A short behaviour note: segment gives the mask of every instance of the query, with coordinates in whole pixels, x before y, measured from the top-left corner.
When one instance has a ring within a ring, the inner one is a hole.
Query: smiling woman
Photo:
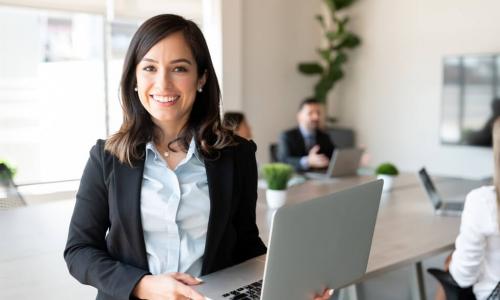
[[[205,298],[190,286],[201,283],[196,277],[234,265],[267,252],[256,225],[257,171],[254,143],[234,135],[232,131],[222,126],[220,116],[220,90],[205,40],[200,30],[193,22],[176,15],[159,15],[146,21],[134,35],[125,59],[121,84],[121,94],[124,119],[119,131],[106,141],[101,140],[93,147],[81,180],[64,254],[70,273],[82,283],[92,285],[98,289],[97,299],[115,300],[122,299],[187,299],[200,300]],[[330,295],[326,292],[320,299],[326,299]]]
[[[257,170],[255,156],[256,144],[238,137],[222,126],[220,116],[220,90],[205,40],[200,30],[193,22],[176,15],[159,15],[148,20],[140,27],[133,37],[125,59],[120,88],[124,118],[120,129],[106,141],[101,140],[93,147],[80,184],[64,255],[71,274],[80,281],[98,288],[97,299],[205,299],[189,286],[200,282],[195,277],[227,267],[264,253],[266,249],[260,238],[255,221],[255,210],[257,194]]]

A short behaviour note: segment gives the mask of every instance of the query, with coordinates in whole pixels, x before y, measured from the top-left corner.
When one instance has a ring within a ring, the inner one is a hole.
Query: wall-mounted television
[[[500,54],[480,54],[475,55],[465,55],[447,56],[443,58],[442,110],[441,115],[440,139],[443,144],[465,145],[491,147],[491,129],[494,118],[500,116]]]

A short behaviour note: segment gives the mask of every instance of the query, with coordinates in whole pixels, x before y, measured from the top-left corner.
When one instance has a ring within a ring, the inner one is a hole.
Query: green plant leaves
[[[326,28],[326,24],[325,24],[323,16],[318,14],[318,15],[315,16],[315,19],[318,21],[322,28]]]
[[[6,161],[7,160],[0,159],[0,181],[4,180],[13,179],[16,174],[16,168],[15,168]]]
[[[353,4],[356,0],[322,0],[330,11],[331,22],[325,22],[325,16],[319,14],[314,17],[319,23],[323,30],[325,39],[328,44],[325,48],[316,49],[322,60],[319,62],[309,62],[299,63],[298,69],[302,74],[309,75],[319,75],[319,79],[314,88],[314,97],[322,103],[326,103],[326,99],[329,92],[334,86],[336,82],[344,77],[344,73],[342,69],[342,65],[347,62],[347,49],[352,49],[360,45],[361,41],[359,37],[353,33],[348,31],[347,26],[350,17],[336,13],[340,10],[348,7]]]
[[[337,47],[338,48],[344,48],[344,47],[352,49],[353,48],[357,47],[361,42],[360,38],[356,35],[352,33],[346,33],[342,41]]]
[[[282,163],[271,163],[263,165],[262,170],[263,176],[267,183],[269,189],[274,190],[286,190],[288,181],[293,174],[293,169],[290,165]]]
[[[389,162],[386,162],[381,164],[376,168],[375,173],[378,175],[390,175],[395,176],[399,174],[399,171],[395,165]]]
[[[339,65],[338,67],[330,68],[329,72],[323,76],[321,77],[320,81],[316,84],[315,89],[315,98],[319,101],[325,104],[327,95],[330,89],[332,89],[336,81],[340,80],[343,76],[344,75],[342,70],[341,69]]]
[[[323,67],[319,64],[316,62],[311,62],[307,63],[300,63],[298,66],[299,71],[304,74],[308,75],[312,75],[319,74],[323,73]]]
[[[325,61],[330,62],[332,53],[331,49],[327,48],[328,49],[317,49],[318,54],[322,57]]]
[[[332,4],[335,8],[337,10],[341,10],[341,9],[349,7],[351,5],[356,1],[354,0],[325,0],[331,2],[332,2]]]

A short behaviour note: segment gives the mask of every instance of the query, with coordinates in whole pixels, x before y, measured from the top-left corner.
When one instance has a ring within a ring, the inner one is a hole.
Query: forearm
[[[64,254],[65,258],[70,274],[80,282],[84,284],[90,285],[103,292],[114,297],[124,299],[129,299],[135,286],[143,276],[149,274],[148,271],[135,267],[113,259],[106,251],[87,246],[79,245],[75,245],[67,248]]]

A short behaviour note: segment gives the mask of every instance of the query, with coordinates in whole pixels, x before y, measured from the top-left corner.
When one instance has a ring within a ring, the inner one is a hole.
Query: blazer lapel
[[[297,129],[294,134],[295,134],[295,139],[293,140],[297,141],[296,145],[297,149],[297,153],[300,153],[300,156],[302,156],[302,153],[308,153],[304,138],[299,128],[297,128]]]
[[[202,274],[205,274],[214,268],[215,256],[218,248],[229,217],[230,208],[233,191],[234,167],[233,161],[234,152],[232,148],[221,150],[221,156],[215,160],[205,160],[205,165],[209,189],[210,205],[210,212],[205,250],[202,270]]]
[[[115,171],[114,182],[116,197],[115,199],[120,219],[125,221],[121,224],[128,239],[131,247],[136,255],[137,262],[142,269],[149,270],[142,226],[140,200],[143,173],[144,169],[144,160],[138,161],[133,168],[127,165],[122,163],[115,159],[114,162],[114,169]]]

